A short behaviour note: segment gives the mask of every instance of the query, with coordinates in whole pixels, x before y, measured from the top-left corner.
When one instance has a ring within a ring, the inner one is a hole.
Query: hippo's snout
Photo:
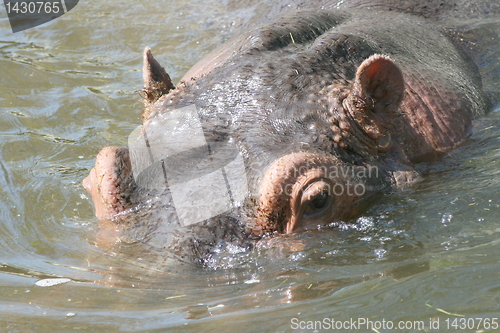
[[[83,181],[83,185],[92,197],[94,203],[96,216],[100,220],[110,219],[117,214],[122,212],[131,206],[130,196],[133,183],[129,154],[128,149],[121,147],[104,147],[97,156],[95,166],[90,170],[89,174]]]
[[[155,173],[145,172],[135,181],[129,149],[122,147],[104,147],[97,156],[95,165],[83,181],[83,185],[92,197],[101,230],[99,237],[99,247],[106,248],[118,239],[122,242],[129,243],[140,242],[157,249],[163,249],[181,258],[202,258],[216,245],[221,241],[227,241],[247,247],[248,238],[243,223],[231,214],[238,215],[235,209],[216,215],[212,214],[221,204],[223,196],[215,193],[217,197],[209,195],[199,187],[206,184],[198,179],[194,182],[181,183],[178,187],[172,178],[172,185],[159,193],[155,190],[140,187],[141,177],[151,178]],[[146,212],[137,209],[140,193],[152,199]],[[206,215],[199,215],[202,206]],[[207,206],[200,204],[200,200],[206,202]],[[207,205],[212,201],[212,208]],[[227,167],[229,175],[231,169]]]

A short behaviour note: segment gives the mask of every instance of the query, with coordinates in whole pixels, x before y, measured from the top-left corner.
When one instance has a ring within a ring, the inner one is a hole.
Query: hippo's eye
[[[311,217],[315,217],[328,210],[332,204],[332,200],[329,189],[329,184],[322,180],[321,181],[317,181],[309,185],[304,191],[302,197],[301,203],[303,211],[303,217],[306,218]]]
[[[310,214],[322,209],[327,205],[329,196],[327,192],[323,191],[311,199],[309,201],[304,209],[304,213],[306,214]]]

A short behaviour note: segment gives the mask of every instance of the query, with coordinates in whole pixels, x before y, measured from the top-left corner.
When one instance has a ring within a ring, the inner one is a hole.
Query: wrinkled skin
[[[132,174],[129,150],[124,147],[106,147],[97,155],[96,165],[83,183],[92,196],[101,227],[114,231],[123,242],[139,241],[188,260],[200,258],[221,240],[245,246],[264,235],[293,232],[351,218],[372,204],[374,195],[389,188],[403,187],[419,178],[412,166],[421,161],[432,160],[457,146],[467,137],[473,119],[485,113],[486,105],[477,68],[464,50],[446,34],[440,20],[456,6],[429,0],[425,7],[409,0],[392,7],[391,1],[351,2],[337,6],[326,1],[315,1],[305,4],[289,1],[278,6],[261,9],[273,20],[259,24],[257,18],[248,19],[248,26],[193,67],[176,87],[148,49],[144,52],[144,127],[157,117],[181,108],[195,105],[207,142],[233,142],[243,157],[248,184],[243,202],[235,208],[198,223],[179,223],[173,205],[172,193],[165,188],[145,189],[138,185]]]

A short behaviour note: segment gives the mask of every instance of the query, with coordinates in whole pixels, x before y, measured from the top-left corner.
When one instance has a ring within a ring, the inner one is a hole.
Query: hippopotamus
[[[405,187],[419,178],[414,166],[420,162],[434,160],[462,143],[470,133],[472,120],[486,112],[487,106],[478,69],[468,54],[443,26],[438,18],[454,7],[446,2],[428,1],[425,6],[418,1],[378,1],[286,1],[264,10],[270,14],[252,18],[228,40],[194,65],[176,86],[148,48],[143,52],[143,123],[129,138],[129,147],[105,147],[97,156],[96,163],[83,183],[92,197],[101,227],[116,231],[122,241],[144,243],[187,260],[199,260],[220,242],[231,242],[247,247],[263,237],[298,232],[339,221],[350,221],[376,202],[379,192]]]

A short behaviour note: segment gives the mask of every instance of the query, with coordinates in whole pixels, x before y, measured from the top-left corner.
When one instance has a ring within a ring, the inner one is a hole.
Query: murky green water
[[[231,254],[232,248],[220,249],[206,269],[177,265],[167,272],[158,272],[149,262],[153,254],[127,255],[127,249],[104,251],[96,246],[96,221],[90,199],[81,185],[100,148],[108,144],[126,144],[127,136],[140,122],[141,55],[144,46],[150,46],[176,82],[198,58],[222,41],[217,31],[230,29],[230,16],[217,1],[110,1],[82,0],[70,13],[43,26],[12,35],[3,7],[0,15],[0,332],[272,332],[307,331],[307,321],[339,320],[344,321],[372,320],[374,327],[360,326],[357,331],[415,332],[421,320],[428,331],[432,320],[436,331],[474,332],[493,328],[500,323],[500,110],[496,108],[486,117],[478,121],[472,139],[436,163],[418,166],[426,175],[422,181],[405,191],[385,194],[380,203],[353,224],[311,232],[273,241],[273,245],[250,252]],[[500,91],[499,65],[500,45],[481,58],[487,90]],[[49,277],[69,278],[72,282],[48,287],[37,286],[35,282]],[[487,22],[475,22],[478,28],[500,32],[500,20],[491,19]],[[394,330],[381,328],[382,320],[393,322]],[[398,321],[404,321],[407,329],[397,329]]]

